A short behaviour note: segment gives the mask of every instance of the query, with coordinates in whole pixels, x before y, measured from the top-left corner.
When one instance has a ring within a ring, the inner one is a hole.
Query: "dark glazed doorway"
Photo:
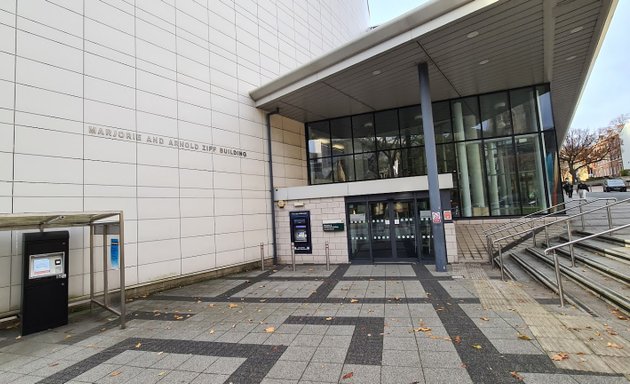
[[[433,258],[433,250],[430,219],[429,200],[427,196],[408,194],[399,194],[391,196],[385,196],[381,195],[347,199],[346,208],[349,223],[348,230],[349,252],[351,262],[377,262],[416,261],[431,262]]]

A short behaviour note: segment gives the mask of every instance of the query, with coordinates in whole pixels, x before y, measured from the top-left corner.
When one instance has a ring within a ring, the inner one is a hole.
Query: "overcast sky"
[[[586,85],[572,122],[571,127],[594,129],[607,126],[610,121],[619,115],[630,113],[630,45],[629,41],[630,33],[630,0],[620,0],[618,4],[610,26],[601,49]],[[370,9],[371,25],[379,25],[400,15],[416,7],[427,0],[368,0]]]

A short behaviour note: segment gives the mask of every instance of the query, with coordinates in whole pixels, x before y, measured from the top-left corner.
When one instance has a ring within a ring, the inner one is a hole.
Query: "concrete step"
[[[626,248],[630,248],[630,241],[617,235],[600,235],[599,238],[602,241],[612,244],[618,245]],[[575,233],[582,236],[587,236],[595,234],[593,232],[578,230],[576,230]]]
[[[559,257],[560,271],[563,276],[572,280],[587,289],[600,298],[617,307],[625,313],[630,313],[630,285],[605,276],[600,273],[590,269],[580,268],[572,268],[569,260]],[[527,248],[527,252],[538,260],[548,264],[553,271],[553,261],[552,257],[544,255],[543,251],[537,248]],[[555,273],[553,280],[555,283]]]
[[[630,266],[630,249],[620,245],[614,245],[604,241],[591,239],[574,244],[576,248],[580,248],[597,254],[606,257],[622,262]],[[563,241],[568,241],[568,237],[564,235],[558,237]],[[580,238],[574,235],[573,240]]]
[[[574,247],[574,257],[576,261],[576,265],[589,268],[597,272],[606,277],[609,277],[627,285],[630,285],[630,265],[622,261],[582,249],[578,247]],[[569,247],[565,247],[556,249],[557,254],[570,262],[571,258]],[[556,241],[552,241],[551,246],[562,243]]]
[[[547,264],[524,252],[510,253],[505,262],[506,271],[509,270],[508,274],[515,276],[517,281],[522,281],[527,282],[532,280],[541,284],[553,292],[558,293],[554,269]],[[566,302],[579,308],[588,313],[595,313],[591,309],[580,300],[572,293],[578,290],[584,290],[580,287],[565,283],[564,288],[565,298]],[[526,278],[522,278],[523,273],[527,274]]]

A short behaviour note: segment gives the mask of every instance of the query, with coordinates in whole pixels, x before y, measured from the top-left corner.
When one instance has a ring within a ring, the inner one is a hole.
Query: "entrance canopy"
[[[617,0],[514,0],[508,1],[486,0],[433,0],[363,35],[357,39],[250,92],[258,107],[269,112],[278,109],[281,115],[303,122],[363,113],[420,103],[417,63],[425,62],[429,64],[431,99],[435,101],[550,82],[556,128],[559,140],[563,138],[570,123],[582,90],[613,14]]]

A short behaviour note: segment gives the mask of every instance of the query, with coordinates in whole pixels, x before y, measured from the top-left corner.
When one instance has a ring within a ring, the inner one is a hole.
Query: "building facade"
[[[272,244],[269,200],[268,161],[264,112],[255,108],[249,91],[366,32],[368,25],[368,8],[364,0],[278,1],[220,0],[55,1],[0,1],[0,213],[124,210],[126,218],[127,286],[133,286],[259,260],[259,243]],[[279,156],[275,157],[276,185],[287,186],[307,184],[302,124],[277,115],[274,119],[273,144]],[[0,232],[0,314],[20,309],[22,236],[16,232]],[[71,229],[69,295],[76,298],[89,293],[87,233],[80,229]],[[110,282],[116,283],[116,274],[112,272]]]
[[[616,0],[561,2],[537,0],[433,0],[377,28],[368,28],[368,9],[365,0],[270,1],[238,0],[99,1],[35,0],[0,3],[0,213],[125,210],[126,283],[129,288],[171,283],[230,267],[253,265],[260,257],[261,243],[266,256],[281,262],[324,263],[328,254],[332,263],[394,261],[435,263],[438,270],[458,260],[456,230],[465,223],[514,217],[555,205],[561,197],[557,144],[564,137],[580,93],[614,11]],[[21,232],[0,232],[0,315],[19,311],[21,288]],[[76,299],[89,293],[88,232],[72,228],[70,239],[70,295]],[[104,272],[115,286],[117,273],[97,264],[97,285]]]

